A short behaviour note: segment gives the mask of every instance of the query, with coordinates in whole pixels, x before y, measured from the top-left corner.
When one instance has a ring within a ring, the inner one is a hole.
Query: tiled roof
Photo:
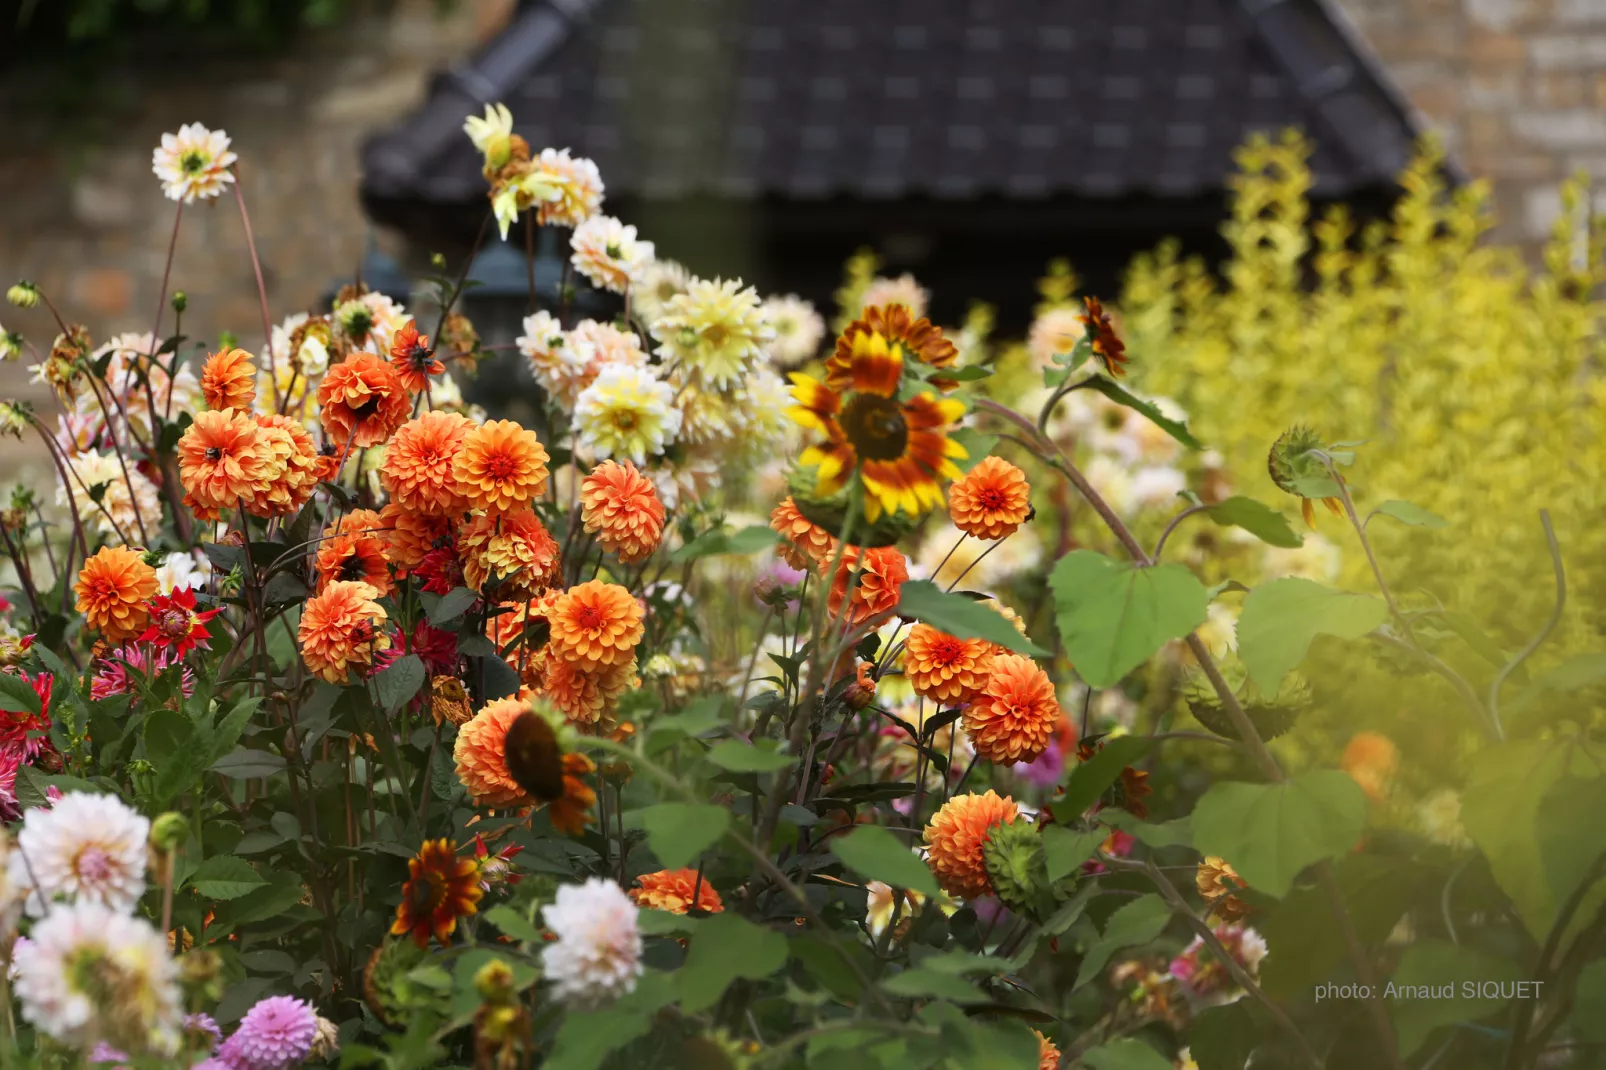
[[[1187,198],[1219,192],[1232,169],[1231,152],[1250,131],[1299,126],[1315,140],[1316,194],[1337,197],[1388,184],[1408,157],[1417,121],[1328,0],[548,0],[528,5],[478,56],[438,78],[427,101],[400,126],[365,146],[365,199],[460,203],[485,196],[477,156],[461,130],[463,117],[498,99],[512,107],[517,129],[534,147],[566,147],[597,160],[612,195],[886,199],[916,196],[953,201],[994,195],[1019,201],[1059,196]]]

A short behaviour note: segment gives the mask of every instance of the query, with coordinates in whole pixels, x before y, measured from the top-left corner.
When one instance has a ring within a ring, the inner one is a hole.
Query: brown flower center
[[[210,461],[217,461],[221,459],[222,455],[221,449],[217,447],[208,447],[205,452],[206,459]]]
[[[868,393],[859,393],[852,397],[843,410],[840,423],[846,437],[861,459],[875,461],[892,461],[903,457],[908,443],[908,427],[897,400]]]
[[[362,579],[365,574],[365,567],[363,562],[358,554],[354,553],[341,563],[339,573],[342,580],[353,581]]]

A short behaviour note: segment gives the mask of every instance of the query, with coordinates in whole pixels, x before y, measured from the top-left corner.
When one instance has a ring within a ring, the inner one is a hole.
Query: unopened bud
[[[21,280],[7,290],[6,298],[14,306],[26,309],[36,307],[40,302],[40,295],[34,284],[26,280]]]
[[[170,811],[160,814],[152,823],[150,838],[151,844],[159,850],[169,852],[175,850],[187,840],[190,829],[189,821],[181,813]]]
[[[439,252],[433,252],[430,257],[431,266],[438,270],[445,270],[447,263],[446,258],[444,254]]]
[[[238,336],[231,331],[225,330],[219,331],[219,349],[226,350],[232,349],[238,347]]]
[[[187,308],[187,294],[181,290],[176,290],[171,297],[171,303],[174,310],[179,313],[183,313]]]
[[[476,990],[484,1001],[502,1003],[510,1002],[514,994],[514,974],[511,968],[504,960],[497,958],[489,961],[476,972],[474,980]]]
[[[854,711],[862,711],[874,701],[876,689],[876,682],[870,673],[870,665],[866,662],[859,662],[855,678],[847,687],[843,694],[844,703]]]

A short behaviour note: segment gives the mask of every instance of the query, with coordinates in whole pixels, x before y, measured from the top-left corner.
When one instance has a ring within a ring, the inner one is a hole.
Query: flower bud
[[[181,290],[175,290],[171,296],[171,304],[176,313],[183,313],[187,308],[187,294]]]
[[[151,845],[160,851],[170,852],[181,846],[188,837],[190,829],[189,820],[182,814],[171,810],[157,816],[152,823],[150,838]]]
[[[1053,901],[1046,874],[1046,860],[1040,830],[1034,825],[1025,821],[1000,823],[991,828],[983,853],[987,874],[1000,901],[1016,912],[1030,913],[1046,899]]]
[[[431,266],[437,270],[445,270],[447,264],[446,257],[441,252],[433,252],[430,257]]]
[[[843,700],[848,707],[856,712],[865,709],[874,701],[876,690],[876,682],[870,673],[870,663],[859,661],[855,678],[847,687],[843,694]]]
[[[8,301],[14,306],[27,309],[36,307],[40,302],[40,295],[34,284],[26,280],[20,280],[9,288],[6,296]]]
[[[22,353],[23,338],[20,333],[12,331],[0,331],[0,359],[8,362],[18,360]]]
[[[489,961],[476,972],[474,980],[476,990],[484,1001],[502,1003],[510,1002],[514,996],[514,974],[511,968],[504,960],[497,958]]]

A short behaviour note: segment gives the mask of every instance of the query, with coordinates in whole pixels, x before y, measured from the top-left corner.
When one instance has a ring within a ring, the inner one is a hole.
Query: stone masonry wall
[[[1606,211],[1606,0],[1338,0],[1380,56],[1388,72],[1437,129],[1470,175],[1491,181],[1501,222],[1494,238],[1534,246],[1542,242],[1560,211],[1559,182],[1580,169],[1595,178],[1597,207]]]

